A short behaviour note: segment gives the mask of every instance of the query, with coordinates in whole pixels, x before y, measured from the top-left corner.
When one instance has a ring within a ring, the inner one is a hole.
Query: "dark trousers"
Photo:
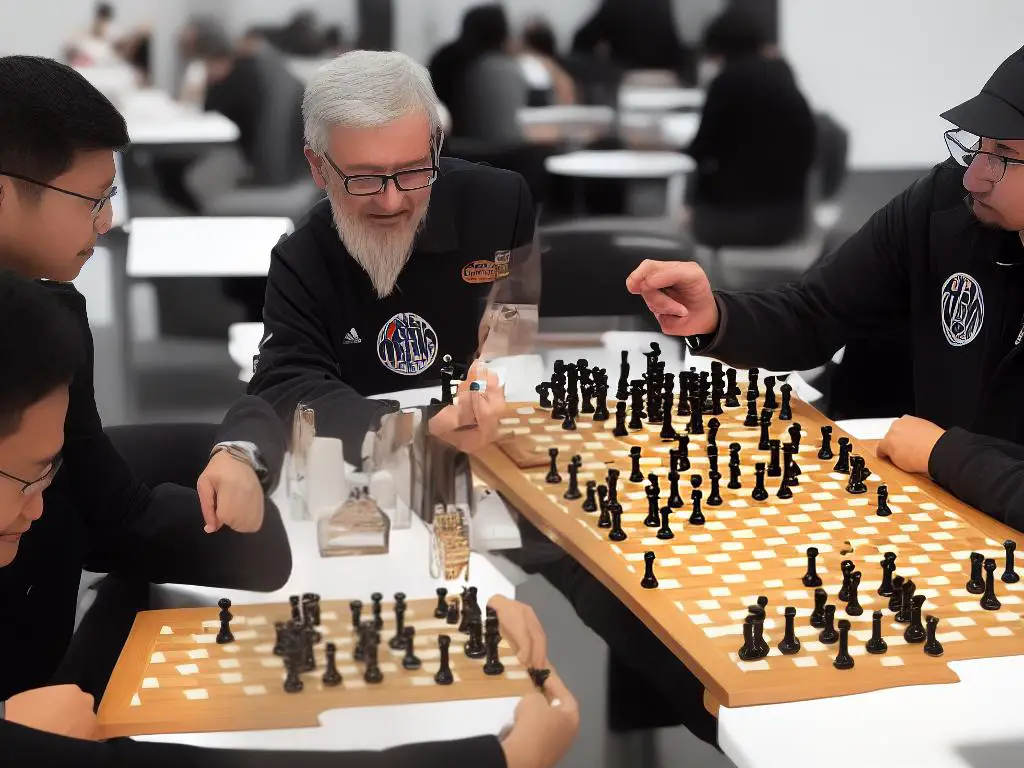
[[[150,583],[135,576],[114,573],[104,577],[92,587],[95,594],[94,601],[84,615],[53,680],[54,683],[73,683],[94,696],[98,706],[138,611],[150,609]],[[136,476],[151,487],[165,483],[194,487],[207,462],[216,436],[217,426],[212,424],[156,424],[115,427],[106,430],[113,444]]]

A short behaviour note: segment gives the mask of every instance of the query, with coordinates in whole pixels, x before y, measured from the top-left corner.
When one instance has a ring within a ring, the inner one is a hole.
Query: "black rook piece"
[[[453,683],[454,679],[450,666],[449,653],[451,638],[445,634],[438,637],[438,642],[440,653],[440,666],[434,678],[436,683],[440,685],[449,685]]]
[[[872,636],[866,644],[865,648],[867,652],[876,655],[885,653],[887,650],[887,644],[882,636],[882,619],[883,611],[877,610],[872,613]]]
[[[838,653],[834,661],[834,665],[837,669],[846,670],[853,668],[854,664],[854,660],[849,651],[849,634],[851,626],[850,620],[842,619],[838,621],[839,631],[839,646]]]
[[[937,628],[939,621],[939,617],[930,614],[926,619],[926,633],[927,637],[924,647],[924,652],[928,655],[937,657],[943,655],[943,648],[941,644],[937,639]]]
[[[994,573],[997,567],[994,559],[988,558],[984,560],[985,580],[985,591],[980,602],[981,606],[986,610],[994,611],[1001,609],[1001,604],[996,596],[995,587],[995,580]]]
[[[645,572],[641,584],[642,588],[647,589],[654,589],[658,587],[658,582],[654,574],[654,564],[656,557],[655,552],[649,551],[644,554],[645,568]]]
[[[822,442],[821,447],[818,453],[818,458],[821,460],[829,460],[833,458],[833,453],[831,445],[832,432],[833,430],[831,426],[826,425],[821,428]]]
[[[797,653],[800,649],[801,645],[795,634],[795,622],[796,610],[793,606],[784,608],[785,624],[785,634],[778,646],[780,652],[787,655],[791,655]]]
[[[1016,545],[1013,540],[1005,540],[1004,545],[1006,556],[1005,569],[1000,579],[1005,583],[1017,583],[1021,578],[1014,568],[1014,556]]]
[[[815,547],[809,547],[807,550],[807,558],[808,560],[807,571],[802,580],[803,585],[808,588],[815,587],[820,587],[823,583],[821,577],[817,574],[816,565],[816,559],[819,554],[819,550]]]

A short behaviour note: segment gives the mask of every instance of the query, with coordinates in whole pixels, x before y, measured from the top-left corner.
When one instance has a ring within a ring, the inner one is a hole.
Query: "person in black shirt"
[[[94,399],[92,341],[84,298],[71,283],[93,252],[98,237],[110,228],[114,173],[114,150],[128,142],[124,120],[106,98],[71,68],[49,59],[16,56],[0,58],[0,266],[29,278],[45,280],[45,289],[72,317],[81,334],[82,355],[78,357],[64,424],[63,464],[44,494],[49,514],[20,539],[20,557],[0,572],[0,604],[5,629],[0,635],[0,657],[13,660],[0,679],[0,699],[55,681],[83,684],[92,695],[101,693],[134,615],[134,607],[126,606],[119,621],[83,622],[99,634],[77,633],[75,642],[91,643],[104,662],[83,649],[80,667],[60,666],[69,656],[83,569],[147,584],[164,582],[267,591],[279,589],[291,572],[291,552],[279,513],[265,495],[276,482],[284,451],[284,432],[272,411],[260,398],[245,397],[230,408],[214,444],[199,448],[212,454],[192,488],[165,483],[151,488],[135,477],[104,431]],[[27,321],[16,316],[0,327],[4,334],[19,334]],[[4,377],[30,362],[16,357],[4,357]]]
[[[690,348],[740,367],[761,366],[776,370],[805,370],[825,362],[850,339],[875,337],[889,328],[909,327],[913,360],[913,414],[897,419],[878,446],[877,454],[907,472],[926,474],[961,500],[1020,530],[1024,530],[1024,414],[1019,404],[1024,378],[1024,242],[1024,47],[1010,56],[995,72],[979,95],[942,115],[956,127],[944,135],[952,156],[877,212],[860,231],[812,269],[798,283],[755,293],[712,292],[704,272],[693,263],[644,262],[627,280],[627,289],[643,296],[665,333],[685,337]],[[876,386],[886,387],[886,370],[877,371]]]
[[[175,745],[138,743],[123,739],[99,744],[93,697],[73,685],[56,685],[19,692],[0,704],[0,751],[5,766],[46,765],[80,768],[146,765],[245,766],[338,766],[471,765],[486,768],[547,768],[557,762],[569,747],[578,725],[578,705],[555,674],[546,681],[544,693],[530,693],[518,705],[513,728],[500,739],[492,736],[406,746],[377,753],[277,752],[202,750]],[[53,560],[62,556],[54,536],[71,534],[60,510],[50,511],[47,493],[64,470],[63,456],[71,439],[65,433],[65,422],[73,396],[74,381],[86,359],[83,333],[76,320],[47,288],[6,271],[0,275],[0,359],[18,361],[17,371],[0,373],[0,573],[18,575],[21,556],[37,554],[45,543]],[[530,608],[496,596],[488,602],[498,613],[503,633],[514,643],[523,662],[533,667],[549,667],[543,630]],[[28,646],[11,647],[7,662],[0,670],[0,689],[8,689]],[[19,632],[5,605],[5,634]]]

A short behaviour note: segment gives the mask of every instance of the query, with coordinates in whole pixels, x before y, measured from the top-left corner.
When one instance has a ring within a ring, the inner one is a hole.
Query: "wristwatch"
[[[240,441],[218,443],[213,449],[210,455],[210,459],[221,451],[225,451],[233,458],[250,466],[256,474],[261,485],[265,487],[269,477],[269,471],[259,455],[257,447],[252,443]]]

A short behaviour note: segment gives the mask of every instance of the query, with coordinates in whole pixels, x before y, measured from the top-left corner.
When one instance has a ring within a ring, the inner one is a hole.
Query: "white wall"
[[[978,93],[998,64],[1024,43],[1024,0],[815,0],[780,0],[780,42],[814,107],[830,111],[851,132],[851,165],[857,169],[924,168],[948,157],[941,133],[951,127],[937,115]]]

